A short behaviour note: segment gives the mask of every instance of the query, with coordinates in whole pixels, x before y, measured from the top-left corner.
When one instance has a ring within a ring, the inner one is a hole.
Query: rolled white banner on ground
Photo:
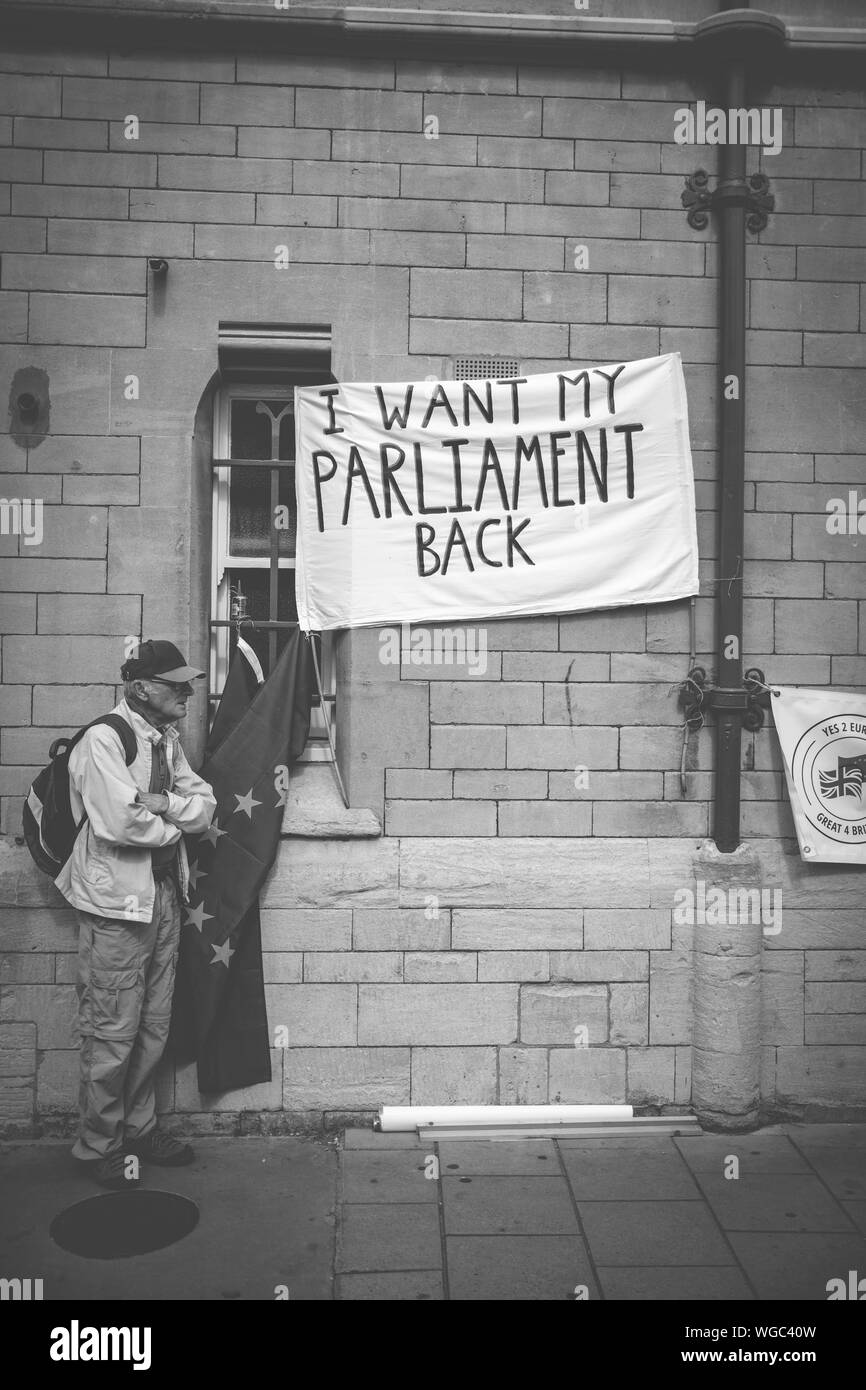
[[[381,1132],[397,1132],[448,1125],[474,1126],[479,1128],[506,1125],[520,1125],[598,1123],[628,1120],[633,1117],[633,1108],[629,1105],[604,1104],[586,1105],[462,1105],[440,1106],[380,1106],[377,1127]]]

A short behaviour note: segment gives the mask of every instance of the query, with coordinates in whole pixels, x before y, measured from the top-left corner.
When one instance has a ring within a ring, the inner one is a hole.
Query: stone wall
[[[47,373],[51,420],[42,442],[23,448],[13,422],[0,441],[3,496],[44,499],[43,543],[0,536],[3,599],[0,770],[4,866],[0,1031],[5,1119],[18,1126],[74,1106],[74,919],[16,842],[22,797],[54,737],[110,706],[126,634],[169,634],[201,659],[201,485],[192,438],[196,413],[215,371],[218,319],[332,324],[335,376],[397,380],[445,373],[454,354],[513,353],[526,372],[679,351],[685,363],[697,484],[702,585],[696,608],[698,660],[712,667],[715,649],[717,252],[714,230],[692,232],[678,204],[684,176],[717,152],[673,143],[674,110],[706,93],[677,75],[372,57],[7,51],[0,91],[0,396],[8,401],[22,368]],[[203,1101],[190,1071],[164,1070],[162,1104],[185,1115],[363,1110],[385,1101],[629,1100],[640,1105],[688,1107],[690,1098],[692,930],[672,922],[673,892],[689,883],[710,823],[715,754],[710,730],[689,739],[685,796],[680,789],[681,718],[674,689],[688,669],[688,604],[487,624],[484,675],[408,660],[395,670],[379,662],[379,633],[354,634],[339,701],[352,800],[379,813],[385,833],[378,839],[286,838],[262,903],[271,1027],[289,1029],[269,1087]],[[863,486],[864,93],[827,84],[767,93],[785,111],[782,153],[749,157],[768,172],[777,204],[766,231],[750,241],[744,659],[778,683],[855,688],[866,685],[861,538],[827,534],[827,501]],[[773,732],[743,740],[743,827],[766,886],[782,888],[782,931],[763,942],[763,1095],[768,1112],[847,1115],[864,1106],[866,969],[861,872],[801,866]],[[163,290],[147,273],[151,255],[171,262]],[[290,246],[290,268],[274,269],[276,245]],[[123,136],[130,113],[141,121],[138,141]],[[575,270],[575,246],[587,248],[588,269]]]

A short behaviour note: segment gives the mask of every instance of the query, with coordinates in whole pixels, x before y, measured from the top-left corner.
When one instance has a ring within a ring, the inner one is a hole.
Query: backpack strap
[[[53,760],[59,753],[67,757],[88,730],[101,724],[107,725],[118,734],[124,751],[125,762],[128,767],[135,760],[138,751],[135,733],[127,721],[120,716],[112,713],[108,713],[95,719],[77,731],[73,736],[59,738],[50,745],[49,756]]]
[[[93,721],[81,731],[82,735],[88,729],[101,724],[107,725],[117,733],[123,747],[126,765],[129,766],[136,758],[138,751],[136,735],[128,722],[119,715],[109,713],[99,717]]]

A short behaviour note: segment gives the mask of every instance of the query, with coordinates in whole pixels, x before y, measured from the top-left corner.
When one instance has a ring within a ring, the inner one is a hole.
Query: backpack
[[[40,870],[55,879],[71,854],[78,834],[87,818],[86,813],[77,825],[72,812],[69,783],[69,755],[85,733],[96,725],[105,724],[115,730],[122,743],[127,767],[137,757],[137,743],[134,731],[121,716],[109,713],[96,719],[73,735],[56,739],[49,748],[50,762],[41,770],[31,785],[23,811],[23,832],[30,854]]]

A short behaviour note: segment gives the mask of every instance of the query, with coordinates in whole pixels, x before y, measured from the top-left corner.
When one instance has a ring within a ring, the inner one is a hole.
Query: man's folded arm
[[[174,750],[174,787],[168,794],[169,806],[164,819],[189,834],[202,833],[211,824],[216,806],[216,799],[211,786],[192,771],[180,744],[176,742]]]
[[[125,763],[123,750],[117,734],[105,725],[98,725],[86,733],[70,756],[70,776],[81,797],[94,833],[100,838],[111,843],[152,849],[175,843],[180,838],[180,831],[161,816],[152,813],[136,800],[138,790]]]

